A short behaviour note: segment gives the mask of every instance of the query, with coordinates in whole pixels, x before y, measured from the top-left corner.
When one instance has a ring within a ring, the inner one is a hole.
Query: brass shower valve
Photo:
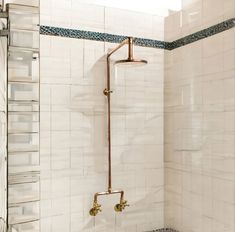
[[[129,206],[126,200],[124,200],[124,191],[122,190],[111,190],[111,188],[109,188],[108,191],[103,192],[99,192],[94,195],[93,208],[91,208],[89,212],[91,216],[96,216],[100,211],[101,213],[101,205],[98,204],[98,197],[101,196],[107,195],[120,194],[120,203],[115,205],[114,209],[115,209],[116,212],[122,212],[125,208],[125,207]]]
[[[114,208],[116,212],[121,212],[126,208],[124,207],[129,207],[129,203],[128,205],[126,200],[120,200],[122,201],[118,204],[116,204]]]
[[[103,211],[101,209],[101,205],[96,202],[94,202],[93,207],[94,208],[91,208],[89,212],[91,216],[96,216],[99,212]]]

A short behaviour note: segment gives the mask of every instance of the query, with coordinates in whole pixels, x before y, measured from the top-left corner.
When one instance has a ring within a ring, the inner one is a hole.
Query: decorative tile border
[[[223,22],[210,27],[197,32],[184,37],[174,41],[167,44],[166,45],[165,49],[170,50],[172,50],[186,45],[197,41],[214,35],[230,29],[234,27],[235,27],[235,18],[233,18]]]
[[[119,43],[126,39],[127,37],[128,36],[117,35],[105,33],[96,32],[79,30],[72,29],[62,28],[47,26],[40,26],[40,34],[46,35],[57,36],[73,38],[82,39],[92,40],[99,41],[115,43]],[[166,47],[166,43],[163,41],[155,40],[140,38],[135,38],[135,39],[134,43],[139,46],[149,47],[158,48],[164,49]]]
[[[179,39],[172,42],[168,42],[156,40],[141,38],[135,38],[135,45],[139,46],[157,48],[169,50],[172,50],[186,45],[197,41],[214,35],[230,29],[235,27],[235,18],[230,19],[223,22],[202,30],[184,37]],[[46,35],[66,37],[72,38],[92,40],[99,41],[115,43],[119,43],[128,37],[127,36],[117,35],[106,33],[88,31],[72,29],[63,28],[47,26],[40,26],[40,34]]]
[[[161,228],[163,229],[159,229],[152,231],[148,231],[151,232],[179,232],[175,230],[170,228]]]

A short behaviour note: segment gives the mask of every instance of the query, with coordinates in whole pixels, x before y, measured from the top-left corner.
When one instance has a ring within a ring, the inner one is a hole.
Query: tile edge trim
[[[144,38],[135,37],[135,45],[145,47],[155,48],[168,50],[172,50],[192,43],[212,36],[225,31],[231,29],[235,26],[235,17],[227,20],[207,28],[191,34],[184,37],[171,42],[150,39]],[[44,35],[55,36],[65,37],[69,38],[84,39],[96,41],[115,43],[119,43],[128,37],[123,35],[118,35],[106,33],[89,31],[73,29],[50,26],[42,25],[40,27],[40,34]]]

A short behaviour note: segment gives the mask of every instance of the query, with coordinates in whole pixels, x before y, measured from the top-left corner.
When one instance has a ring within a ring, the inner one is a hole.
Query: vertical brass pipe
[[[120,48],[126,44],[128,44],[128,59],[133,59],[133,38],[131,37],[126,38],[121,44],[110,52],[107,56],[107,87],[104,91],[104,93],[107,97],[108,103],[108,192],[111,193],[112,191],[112,150],[111,131],[111,94],[112,92],[110,88],[111,84],[110,83],[110,56]]]
[[[112,179],[111,174],[112,176],[111,153],[111,105],[110,82],[110,56],[107,56],[107,87],[108,95],[107,93],[108,107],[108,141],[108,192],[111,192],[112,190]]]
[[[107,118],[108,122],[108,192],[111,193],[112,191],[112,152],[111,145],[112,147],[111,140],[111,94],[112,92],[110,88],[111,84],[110,83],[110,75],[111,77],[110,68],[110,56],[120,48],[126,44],[128,44],[128,59],[133,59],[133,39],[132,37],[128,37],[127,39],[123,41],[120,45],[111,51],[107,56],[107,87],[104,91],[104,93],[107,97],[108,109],[108,116],[107,114],[108,120]]]

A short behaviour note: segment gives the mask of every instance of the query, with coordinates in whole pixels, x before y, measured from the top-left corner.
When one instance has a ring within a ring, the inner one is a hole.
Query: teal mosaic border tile
[[[174,230],[170,228],[164,228],[160,229],[149,231],[147,232],[180,232],[175,230]]]
[[[207,38],[214,35],[230,29],[234,27],[235,27],[235,18],[232,18],[221,23],[214,25],[210,27],[197,32],[184,37],[174,41],[167,44],[165,45],[168,46],[166,49],[171,50],[181,47],[194,42],[198,41],[202,39]]]
[[[105,33],[96,32],[79,30],[72,29],[62,28],[47,26],[40,26],[40,34],[46,35],[57,36],[73,38],[82,39],[93,40],[98,41],[115,43],[119,43],[126,39],[127,37],[128,36],[117,35]],[[157,40],[146,39],[142,38],[135,38],[135,39],[134,43],[139,46],[150,47],[156,48],[165,49],[166,45],[166,42]]]
[[[172,42],[168,42],[156,40],[141,38],[135,38],[134,44],[138,46],[157,48],[161,49],[172,50],[186,45],[197,41],[214,35],[230,29],[235,27],[235,18],[230,19],[223,22],[197,32],[184,37],[179,39]],[[119,43],[128,37],[127,36],[96,32],[80,30],[64,28],[54,27],[41,25],[40,28],[40,34],[44,35],[57,36],[72,38],[92,40],[99,41],[115,43]]]
[[[148,232],[179,232],[175,230],[170,228],[163,228],[162,229],[158,229],[151,231]]]

